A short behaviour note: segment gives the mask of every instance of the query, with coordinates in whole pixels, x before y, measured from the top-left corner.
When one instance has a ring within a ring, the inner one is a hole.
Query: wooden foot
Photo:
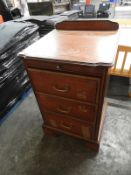
[[[98,152],[99,150],[99,143],[94,143],[86,142],[86,147],[91,150]]]
[[[45,134],[46,134],[50,136],[56,136],[54,137],[59,136],[59,133],[50,129],[43,126],[44,135]]]

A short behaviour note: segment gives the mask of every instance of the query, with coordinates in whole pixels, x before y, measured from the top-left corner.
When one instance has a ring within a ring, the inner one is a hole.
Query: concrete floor
[[[131,105],[130,100],[122,101],[118,100],[108,99],[110,103],[107,109],[106,116],[101,145],[100,151],[96,154],[88,150],[85,146],[83,142],[77,139],[68,136],[62,135],[58,137],[44,136],[41,126],[42,124],[42,118],[36,103],[35,98],[32,91],[29,96],[24,101],[16,110],[10,117],[8,117],[0,127],[0,175],[67,175],[131,175],[131,109]]]

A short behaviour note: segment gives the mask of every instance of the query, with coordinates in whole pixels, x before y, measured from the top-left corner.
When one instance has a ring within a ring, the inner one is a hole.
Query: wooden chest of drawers
[[[117,47],[117,31],[108,32],[110,31],[102,32],[81,31],[75,30],[77,31],[63,31],[62,29],[60,30],[55,30],[39,41],[22,52],[20,56],[24,58],[24,62],[41,111],[44,121],[43,128],[45,133],[50,134],[57,133],[63,133],[79,138],[84,139],[86,142],[88,147],[93,149],[98,150],[102,128],[103,121],[104,117],[104,113],[106,84],[108,77],[108,69],[111,67],[113,58],[114,58]],[[106,51],[108,50],[108,53],[104,53],[102,49],[109,41],[111,45]],[[87,25],[88,21],[84,21],[85,25]],[[89,46],[86,44],[95,44]],[[60,26],[58,25],[58,29],[61,27],[61,23]],[[79,40],[79,43],[75,43]]]

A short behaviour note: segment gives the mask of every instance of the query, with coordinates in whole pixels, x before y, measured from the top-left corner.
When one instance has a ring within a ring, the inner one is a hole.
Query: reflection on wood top
[[[95,64],[100,65],[104,62],[107,66],[111,66],[114,60],[116,54],[118,41],[118,32],[116,31],[78,31],[54,30],[48,34],[35,43],[30,46],[19,54],[21,56],[45,59],[61,61],[67,61],[65,62],[71,61],[71,62],[87,64],[94,63],[91,65]]]

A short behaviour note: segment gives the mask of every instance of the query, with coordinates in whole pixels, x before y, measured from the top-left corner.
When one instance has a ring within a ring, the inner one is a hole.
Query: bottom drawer
[[[93,131],[92,127],[81,121],[78,121],[71,118],[69,118],[60,114],[50,112],[46,112],[45,115],[45,119],[44,117],[45,124],[54,128],[60,129],[67,132],[78,135],[86,139],[87,137],[87,139],[91,139],[92,137]]]

